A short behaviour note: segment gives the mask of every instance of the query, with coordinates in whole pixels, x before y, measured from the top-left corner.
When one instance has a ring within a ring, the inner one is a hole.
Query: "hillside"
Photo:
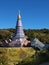
[[[36,37],[37,38],[42,42],[46,44],[49,44],[49,29],[39,29],[33,30],[35,29],[31,30],[33,29],[27,29],[29,30],[24,29],[24,31],[26,35],[28,38],[28,40],[32,40],[31,39]],[[1,42],[6,39],[9,40],[9,37],[10,39],[13,35],[15,29],[11,28],[9,29],[0,29],[0,42]]]
[[[9,48],[4,47],[0,47],[0,65],[38,65],[42,63],[47,61],[48,63],[49,59],[49,52],[45,50],[41,51],[36,51],[32,48],[30,47],[26,48],[28,47],[23,48],[25,47],[16,47],[18,48],[14,47],[7,47]]]

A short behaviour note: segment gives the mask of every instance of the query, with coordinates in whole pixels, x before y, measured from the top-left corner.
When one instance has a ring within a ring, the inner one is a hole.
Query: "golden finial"
[[[21,19],[20,12],[19,10],[18,15],[18,20],[20,20]]]

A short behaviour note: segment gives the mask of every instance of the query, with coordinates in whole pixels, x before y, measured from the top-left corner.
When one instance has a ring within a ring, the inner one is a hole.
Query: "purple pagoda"
[[[25,45],[28,43],[28,40],[26,40],[26,37],[23,30],[22,25],[20,13],[20,12],[19,10],[17,21],[17,23],[14,35],[13,34],[12,40],[9,44],[9,46],[10,46],[14,47],[12,46],[16,47],[17,45],[17,47]]]
[[[17,23],[15,31],[13,38],[13,40],[22,39],[26,39],[22,26],[21,18],[20,13],[19,11],[18,16]]]

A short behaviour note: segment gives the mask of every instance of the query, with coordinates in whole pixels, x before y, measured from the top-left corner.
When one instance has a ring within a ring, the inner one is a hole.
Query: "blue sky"
[[[23,24],[23,28],[26,29],[35,29],[48,28],[49,30],[49,0],[0,0],[0,29],[5,28],[15,28],[17,19],[18,12],[20,9],[22,23]]]

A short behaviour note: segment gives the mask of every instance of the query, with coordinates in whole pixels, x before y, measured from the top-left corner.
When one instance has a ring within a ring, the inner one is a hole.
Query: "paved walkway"
[[[39,64],[42,65],[49,65],[49,62],[45,62],[47,63]]]

